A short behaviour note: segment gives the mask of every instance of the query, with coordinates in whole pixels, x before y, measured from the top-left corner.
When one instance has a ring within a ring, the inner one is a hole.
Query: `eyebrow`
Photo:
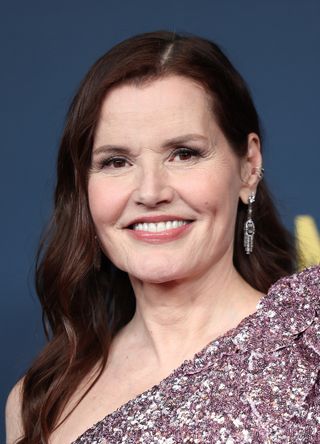
[[[195,141],[203,141],[207,142],[208,141],[207,137],[199,134],[191,133],[193,134],[188,134],[169,139],[165,141],[162,146],[167,148],[174,147],[178,145]],[[96,148],[94,148],[92,154],[94,155],[98,155],[106,152],[111,153],[109,152],[120,154],[127,154],[131,151],[129,147],[110,144],[106,144]]]

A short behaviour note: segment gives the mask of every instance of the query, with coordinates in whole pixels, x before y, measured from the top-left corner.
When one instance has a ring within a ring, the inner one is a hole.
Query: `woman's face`
[[[104,100],[94,142],[88,185],[89,203],[98,238],[105,253],[117,267],[127,272],[133,277],[146,282],[159,283],[198,276],[209,271],[220,262],[232,261],[234,230],[238,201],[243,185],[241,178],[241,161],[234,154],[211,112],[209,99],[203,88],[186,77],[169,76],[141,86],[123,85],[111,90]]]

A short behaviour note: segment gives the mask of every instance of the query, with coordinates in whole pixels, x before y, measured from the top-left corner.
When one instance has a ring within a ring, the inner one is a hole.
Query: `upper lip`
[[[136,218],[129,222],[130,223],[125,226],[125,228],[127,228],[136,224],[141,223],[151,223],[164,222],[177,220],[190,221],[192,220],[189,218],[185,218],[180,216],[172,215],[148,215],[146,216],[141,216]]]

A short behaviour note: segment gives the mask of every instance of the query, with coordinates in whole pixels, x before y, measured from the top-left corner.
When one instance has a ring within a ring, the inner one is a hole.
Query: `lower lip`
[[[159,232],[149,232],[141,230],[128,230],[131,236],[136,239],[142,241],[150,243],[156,243],[169,242],[178,239],[190,230],[192,223],[188,223],[179,227]]]

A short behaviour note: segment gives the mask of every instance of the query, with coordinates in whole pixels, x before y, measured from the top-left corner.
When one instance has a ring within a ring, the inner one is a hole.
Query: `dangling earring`
[[[255,232],[255,225],[252,218],[253,208],[253,204],[255,201],[255,193],[253,192],[249,194],[248,203],[248,208],[247,219],[244,225],[244,246],[246,254],[248,254],[252,253],[253,249],[254,236]]]

